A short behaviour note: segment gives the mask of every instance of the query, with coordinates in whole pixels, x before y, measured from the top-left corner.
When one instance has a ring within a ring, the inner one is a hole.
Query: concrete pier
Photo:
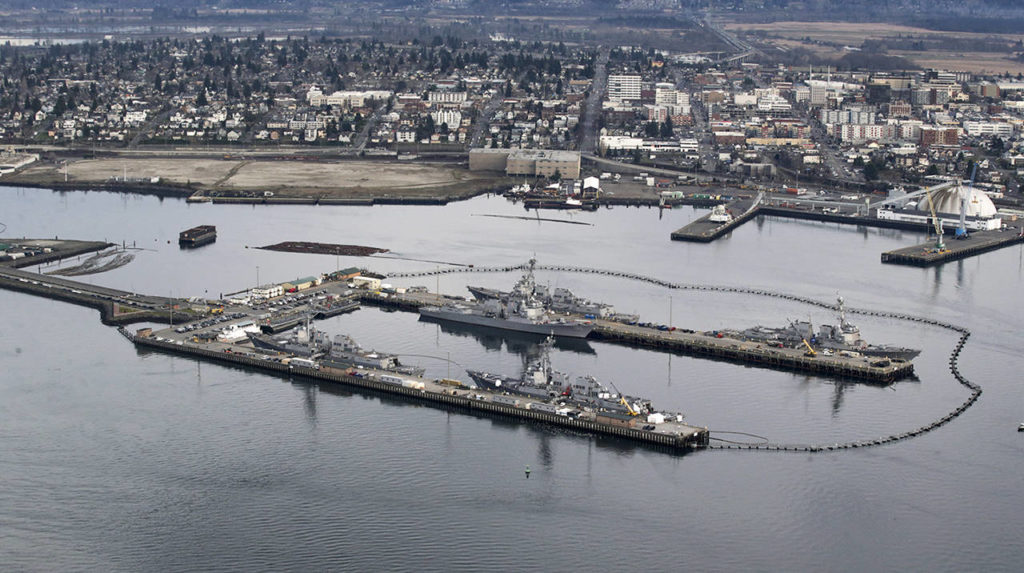
[[[680,453],[708,446],[709,429],[671,420],[657,424],[653,430],[646,430],[630,425],[616,425],[602,422],[592,413],[573,408],[574,416],[555,413],[531,407],[540,402],[536,399],[496,393],[414,376],[404,375],[400,378],[412,384],[404,385],[386,381],[395,377],[391,373],[360,369],[339,369],[324,367],[297,366],[268,356],[255,354],[234,345],[217,343],[205,344],[170,338],[175,333],[170,330],[153,333],[135,334],[122,327],[118,330],[135,345],[281,374],[294,375],[341,384],[358,389],[369,390],[474,412],[554,425],[582,432],[611,436],[639,444],[661,448]],[[644,424],[642,419],[635,424]]]
[[[726,205],[726,211],[732,216],[728,222],[711,221],[712,213],[704,216],[679,229],[671,234],[671,240],[698,242],[710,242],[729,232],[756,215],[759,211],[760,202],[762,195],[752,198],[743,198],[732,201]]]
[[[965,258],[1019,243],[1024,242],[1024,233],[1013,230],[997,231],[973,231],[967,239],[957,240],[950,236],[944,242],[946,247],[942,250],[935,250],[935,241],[881,253],[881,263],[908,265],[922,267],[932,266],[954,260]]]
[[[783,370],[808,372],[875,383],[887,384],[914,374],[912,362],[874,357],[831,355],[805,356],[803,349],[772,347],[766,344],[716,337],[687,330],[660,330],[655,326],[631,325],[608,320],[594,319],[596,326],[589,338],[631,346],[643,346],[698,356],[703,356]],[[437,304],[444,298],[432,293],[397,295],[384,295],[372,292],[360,293],[362,303],[415,312],[421,306]]]

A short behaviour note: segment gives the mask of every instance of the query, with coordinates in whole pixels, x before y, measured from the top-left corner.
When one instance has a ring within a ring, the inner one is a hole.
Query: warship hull
[[[459,312],[437,307],[422,307],[420,311],[421,316],[442,321],[449,321],[461,323],[542,335],[552,335],[558,337],[586,338],[594,328],[593,324],[574,322],[540,322],[524,320],[506,319],[478,314],[470,312]]]

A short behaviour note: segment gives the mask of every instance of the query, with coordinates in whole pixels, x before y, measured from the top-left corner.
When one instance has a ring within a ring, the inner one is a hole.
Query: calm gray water
[[[760,218],[710,246],[671,242],[668,234],[704,212],[621,208],[583,214],[545,213],[591,224],[576,225],[484,217],[488,214],[531,215],[499,198],[484,197],[443,207],[332,208],[196,205],[109,193],[62,193],[4,188],[0,194],[0,221],[8,226],[4,237],[53,237],[117,241],[143,248],[129,266],[81,280],[159,295],[214,297],[268,281],[281,281],[353,265],[387,271],[435,269],[447,262],[481,265],[519,264],[535,254],[541,264],[573,264],[637,272],[679,282],[761,287],[831,301],[840,292],[851,305],[934,317],[973,329],[960,370],[985,390],[979,402],[958,420],[922,437],[886,447],[816,455],[727,451],[675,456],[589,436],[445,411],[403,401],[136,350],[88,309],[0,290],[6,328],[0,330],[0,550],[5,570],[587,570],[1018,570],[1023,561],[1024,436],[1015,430],[1024,417],[1020,359],[1024,252],[1018,246],[929,270],[881,266],[879,252],[922,241],[919,234]],[[969,395],[945,367],[956,336],[932,327],[854,316],[868,340],[922,347],[916,378],[884,388],[590,342],[560,346],[552,359],[560,370],[594,374],[714,430],[750,432],[778,442],[821,443],[865,439],[912,429],[950,412]],[[320,323],[329,333],[349,333],[365,346],[401,353],[433,374],[466,378],[463,367],[517,373],[535,343],[419,322],[414,314],[365,309]],[[676,291],[611,278],[538,272],[538,279],[658,322],[699,329],[832,319],[820,309],[747,295]],[[404,259],[368,259],[277,253],[251,248],[287,239],[377,245]],[[393,282],[464,295],[466,283],[507,288],[518,276],[502,272]],[[179,251],[176,233],[195,224],[217,224],[218,242],[194,251]]]

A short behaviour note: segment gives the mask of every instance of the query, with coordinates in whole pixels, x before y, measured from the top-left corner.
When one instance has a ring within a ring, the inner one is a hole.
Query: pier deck
[[[959,240],[950,237],[945,242],[945,249],[941,251],[935,251],[935,241],[881,253],[881,263],[906,265],[924,267],[940,264],[950,261],[965,258],[1018,243],[1024,242],[1024,234],[1013,229],[1000,231],[973,231],[967,239]]]
[[[757,214],[761,195],[754,198],[743,198],[737,199],[727,204],[726,209],[733,217],[729,222],[719,222],[711,220],[711,213],[700,218],[679,229],[671,234],[671,240],[698,242],[710,242],[720,237],[748,220]]]
[[[427,378],[366,369],[297,366],[290,363],[287,358],[271,356],[255,352],[249,344],[234,344],[215,342],[203,343],[192,339],[190,334],[178,334],[172,328],[150,333],[147,329],[136,335],[121,327],[120,332],[136,345],[228,363],[270,372],[301,376],[438,404],[462,408],[472,411],[555,425],[583,432],[613,436],[637,443],[683,452],[707,446],[709,441],[708,428],[693,426],[674,419],[652,425],[638,415],[632,427],[599,422],[595,413],[571,406],[561,407],[562,414],[535,408],[543,402],[539,399],[503,394]],[[644,430],[645,425],[654,429]]]
[[[807,372],[885,384],[913,375],[913,366],[911,362],[872,357],[831,355],[805,356],[803,349],[772,347],[766,344],[717,337],[683,329],[668,331],[649,326],[631,325],[608,320],[594,319],[596,326],[589,338],[631,346],[643,346],[693,355],[703,356],[778,369]],[[371,292],[360,293],[361,302],[415,312],[421,306],[437,303],[444,298],[433,293],[395,294],[384,296]]]

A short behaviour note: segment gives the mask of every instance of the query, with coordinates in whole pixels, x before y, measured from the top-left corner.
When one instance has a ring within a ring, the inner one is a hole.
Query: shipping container
[[[519,400],[509,396],[497,395],[492,398],[492,402],[502,404],[517,406],[519,405]]]

